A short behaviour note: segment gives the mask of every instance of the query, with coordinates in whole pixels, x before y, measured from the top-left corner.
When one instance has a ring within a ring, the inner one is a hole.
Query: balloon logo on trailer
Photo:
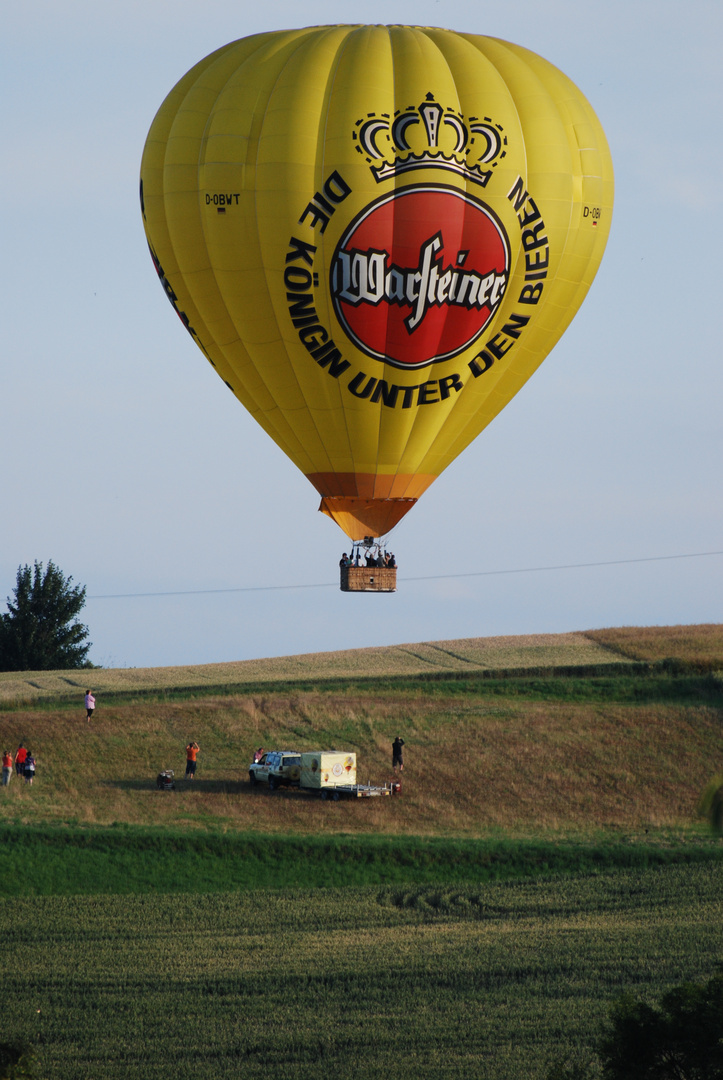
[[[571,81],[552,65],[524,48],[491,38],[420,27],[332,26],[254,35],[220,48],[189,71],[165,99],[150,129],[141,165],[141,203],[148,244],[162,285],[186,328],[226,384],[321,494],[321,507],[354,541],[388,532],[450,463],[510,401],[557,342],[578,309],[600,265],[612,219],[613,171],[605,135],[589,103]]]

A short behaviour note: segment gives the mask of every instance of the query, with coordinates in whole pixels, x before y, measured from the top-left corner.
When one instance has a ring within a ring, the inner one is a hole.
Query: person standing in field
[[[21,741],[16,753],[15,762],[16,776],[24,776],[25,764],[28,752]]]
[[[404,745],[404,740],[397,736],[392,744],[392,754],[393,758],[392,763],[393,769],[395,773],[398,766],[401,772],[403,770],[403,757],[402,748]]]
[[[3,750],[2,761],[2,785],[7,786],[9,785],[13,769],[13,757],[9,750]]]
[[[87,713],[87,721],[90,722],[93,716],[96,702],[91,690],[88,689],[85,696],[85,706]]]
[[[200,749],[199,745],[194,740],[187,745],[186,749],[187,759],[185,776],[191,780],[194,779],[196,768],[196,759]]]
[[[25,760],[24,773],[26,784],[27,782],[31,786],[35,777],[36,765],[36,760],[29,749]]]

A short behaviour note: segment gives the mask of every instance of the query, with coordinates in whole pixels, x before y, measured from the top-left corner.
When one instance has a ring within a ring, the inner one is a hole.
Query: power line
[[[694,553],[615,560],[536,567],[473,572],[456,574],[441,575],[437,577],[450,578],[456,578],[542,572],[553,571],[642,563],[723,555],[723,551],[715,551],[713,552]],[[435,577],[420,577],[418,578],[406,578],[405,581],[435,580]]]
[[[530,573],[554,572],[578,569],[625,565],[716,556],[723,555],[723,550],[710,552],[692,553],[568,564],[496,570],[490,570],[400,578],[403,583],[489,576],[495,576]],[[300,584],[230,587],[215,589],[181,590],[97,595],[87,597],[87,600],[125,599],[236,593],[263,591],[285,591],[305,589],[338,588],[338,581],[312,584]]]
[[[159,597],[218,594],[229,593],[260,591],[289,590],[326,588],[333,587],[338,587],[338,582],[330,583],[324,583],[234,587],[215,589],[186,590],[155,592],[112,594],[89,596],[86,600],[97,600],[131,598]]]

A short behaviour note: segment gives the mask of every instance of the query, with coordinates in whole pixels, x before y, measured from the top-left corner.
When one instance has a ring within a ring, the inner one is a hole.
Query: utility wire
[[[723,550],[714,552],[692,553],[674,555],[615,560],[548,566],[474,572],[455,574],[441,575],[437,577],[452,578],[504,575],[508,574],[531,573],[609,566],[703,557],[719,555],[723,555]],[[434,577],[420,577],[418,578],[406,578],[405,581],[435,580]]]
[[[529,573],[552,572],[585,568],[590,568],[707,557],[723,555],[723,551],[706,552],[648,557],[546,566],[520,568],[501,570],[489,570],[451,574],[444,574],[403,578],[399,579],[404,582],[414,582]],[[89,596],[87,600],[124,599],[235,593],[261,591],[286,591],[303,589],[338,588],[338,581],[324,583],[235,587],[215,589],[181,590],[154,592],[108,594]]]

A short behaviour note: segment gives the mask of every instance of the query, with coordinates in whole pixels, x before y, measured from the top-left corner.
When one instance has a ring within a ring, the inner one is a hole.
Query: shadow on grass
[[[182,777],[175,779],[175,788],[168,790],[157,789],[156,778],[105,780],[100,785],[131,792],[157,790],[161,794],[173,795],[195,790],[205,794],[216,794],[220,793],[233,794],[250,793],[253,789],[248,781],[197,779],[189,781]]]

